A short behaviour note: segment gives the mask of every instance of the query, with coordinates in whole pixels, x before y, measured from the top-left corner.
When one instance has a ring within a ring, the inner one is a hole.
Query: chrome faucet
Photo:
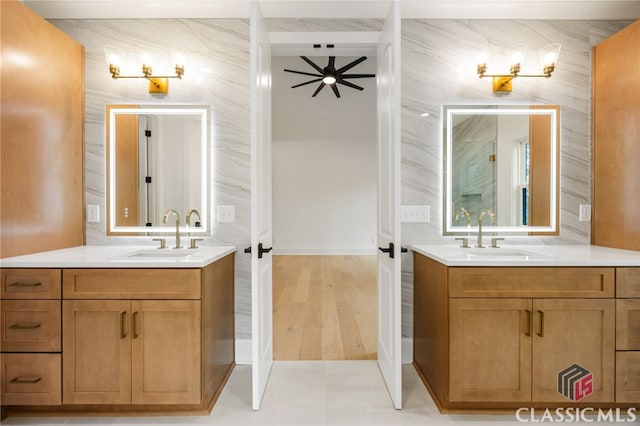
[[[487,209],[481,211],[478,216],[478,234],[477,245],[476,247],[480,248],[484,248],[482,240],[482,225],[483,215],[488,214],[490,218],[492,223],[495,223],[495,214],[491,209]]]
[[[180,222],[180,217],[177,211],[176,211],[172,209],[166,211],[163,217],[163,223],[166,224],[169,216],[172,214],[174,214],[176,218],[176,243],[174,249],[178,249],[183,247],[180,246],[180,234],[179,230]]]
[[[186,224],[187,228],[189,228],[191,223],[191,216],[195,214],[197,216],[197,220],[195,223],[195,227],[200,227],[200,223],[201,217],[199,211],[195,209],[191,209],[187,212],[186,217]]]

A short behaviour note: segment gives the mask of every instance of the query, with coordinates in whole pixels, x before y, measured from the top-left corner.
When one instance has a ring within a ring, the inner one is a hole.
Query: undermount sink
[[[127,257],[132,258],[184,258],[198,253],[198,249],[185,249],[187,248],[175,249],[168,248],[165,249],[140,250],[127,255]]]
[[[531,252],[525,250],[506,248],[461,248],[455,252],[444,255],[443,257],[453,260],[525,260],[550,259],[551,257],[543,254]]]

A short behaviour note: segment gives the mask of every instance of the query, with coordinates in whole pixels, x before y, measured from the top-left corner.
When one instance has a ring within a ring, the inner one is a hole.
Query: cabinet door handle
[[[527,317],[527,327],[525,333],[525,335],[529,337],[532,335],[533,329],[532,313],[531,311],[527,309],[526,311]]]
[[[137,326],[137,321],[138,311],[134,312],[132,318],[133,336],[134,339],[138,337]]]
[[[9,329],[25,330],[32,329],[36,329],[41,327],[41,324],[14,324],[10,326],[9,325]]]
[[[37,383],[41,381],[41,377],[33,378],[28,377],[24,378],[18,377],[14,377],[10,382],[10,383],[23,384],[33,384]]]
[[[40,282],[29,283],[19,282],[14,282],[8,285],[11,287],[37,287],[42,285],[42,283]]]
[[[537,312],[539,313],[540,317],[540,325],[539,332],[536,334],[540,337],[544,337],[544,312],[539,310]]]
[[[126,316],[126,311],[124,311],[120,313],[120,324],[121,338],[123,339],[127,337],[125,326]]]

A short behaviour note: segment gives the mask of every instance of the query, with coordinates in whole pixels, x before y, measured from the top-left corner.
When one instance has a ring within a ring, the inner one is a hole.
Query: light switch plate
[[[591,205],[589,204],[581,204],[579,207],[579,221],[582,222],[590,222],[591,220]]]
[[[235,222],[235,205],[218,205],[217,208],[217,223],[231,223]]]
[[[401,207],[401,222],[410,223],[430,223],[430,206],[426,205],[405,205]]]
[[[86,217],[87,223],[99,223],[99,205],[94,205],[88,204],[86,210]]]

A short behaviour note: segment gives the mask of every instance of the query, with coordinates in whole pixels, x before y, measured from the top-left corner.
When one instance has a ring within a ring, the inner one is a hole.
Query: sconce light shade
[[[509,58],[510,74],[517,75],[520,71],[522,63],[526,57],[526,53],[527,47],[525,43],[521,43],[515,45],[508,49],[508,54]]]
[[[543,73],[548,77],[550,77],[552,72],[555,70],[555,65],[557,64],[561,48],[561,43],[552,43],[547,45],[540,48],[539,51],[540,62],[543,69]]]

